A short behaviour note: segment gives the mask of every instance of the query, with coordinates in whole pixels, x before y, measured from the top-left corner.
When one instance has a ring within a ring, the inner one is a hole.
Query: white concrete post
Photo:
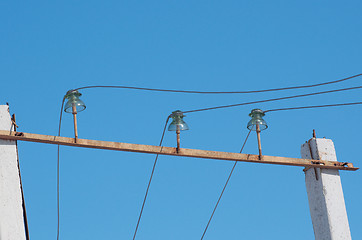
[[[315,237],[316,240],[350,240],[351,236],[344,199],[342,187],[339,172],[338,170],[328,169],[317,169],[311,168],[305,171],[305,180],[309,203],[310,212],[312,220]],[[337,161],[334,145],[330,139],[325,139],[313,138],[301,146],[301,157],[307,159],[313,159],[333,161]]]
[[[24,216],[22,204],[22,196],[18,164],[17,148],[15,140],[0,140],[0,240],[25,240],[26,238],[25,231]],[[0,105],[0,130],[10,130],[12,124],[8,105]]]

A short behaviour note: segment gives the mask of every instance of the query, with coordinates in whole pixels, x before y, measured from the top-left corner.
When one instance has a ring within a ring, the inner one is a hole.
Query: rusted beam
[[[103,141],[83,139],[78,138],[76,142],[74,138],[45,135],[20,132],[12,132],[0,130],[0,139],[13,140],[17,140],[35,142],[52,144],[69,146],[91,148],[111,150],[134,152],[156,154],[176,156],[200,158],[225,160],[247,162],[261,163],[296,166],[313,167],[335,169],[346,170],[350,170],[354,171],[359,169],[354,167],[352,163],[316,160],[284,157],[268,156],[263,155],[262,161],[260,160],[258,155],[224,152],[190,149],[180,148],[178,152],[176,148],[170,147],[164,147],[148,145],[135,144],[116,142]]]

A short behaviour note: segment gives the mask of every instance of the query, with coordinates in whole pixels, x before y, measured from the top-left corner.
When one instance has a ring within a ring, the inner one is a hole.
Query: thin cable
[[[127,86],[112,86],[100,85],[88,86],[80,87],[73,90],[79,90],[91,88],[112,88],[131,89],[136,90],[153,91],[164,92],[181,93],[202,94],[238,94],[257,93],[288,90],[295,89],[297,89],[308,88],[321,86],[331,84],[337,83],[349,80],[357,77],[362,76],[362,73],[355,75],[345,78],[333,81],[309,85],[293,86],[292,87],[276,88],[259,90],[239,91],[203,91],[181,90],[166,89],[150,88],[139,87]]]
[[[351,90],[358,89],[362,88],[362,86],[358,86],[356,87],[352,87],[348,88],[331,90],[327,91],[317,92],[305,94],[295,95],[284,97],[270,99],[247,102],[236,104],[227,105],[212,107],[200,109],[191,110],[187,111],[183,111],[183,113],[188,113],[204,111],[211,110],[219,109],[223,108],[227,108],[245,105],[268,102],[296,98],[310,96],[324,94],[337,92]]]
[[[60,173],[59,175],[60,171],[60,145],[58,145],[57,150],[57,240],[59,240],[60,230]],[[65,98],[64,96],[63,98],[60,111],[60,115],[58,131],[58,136],[60,136],[61,130],[61,125],[63,109]]]
[[[17,160],[17,164],[20,182],[20,187],[22,199],[23,215],[24,221],[24,225],[26,240],[29,240],[30,238],[29,231],[28,220],[27,216],[25,200],[23,186],[21,174],[20,162],[18,148],[18,141],[15,141],[16,149]],[[17,129],[17,126],[15,118],[15,114],[13,114],[11,119],[12,123],[11,125],[12,125],[11,129],[12,131],[12,127],[16,133]]]
[[[201,240],[203,239],[205,235],[211,221],[217,208],[220,201],[227,186],[235,168],[238,162],[239,161],[235,161],[235,162],[231,170],[226,182],[220,195],[217,202],[209,219],[204,231],[202,235]],[[251,132],[251,128],[246,138],[240,151],[240,153],[242,152],[248,139]]]
[[[314,108],[331,107],[342,106],[355,105],[362,104],[362,102],[354,102],[352,103],[344,103],[336,104],[322,105],[308,106],[294,107],[286,108],[272,109],[264,111],[264,113],[269,112],[275,111],[292,110],[305,109],[310,108]]]
[[[133,240],[137,237],[136,236],[141,218],[142,216],[143,211],[148,194],[151,183],[156,166],[159,154],[157,154],[155,158],[155,160],[153,166],[148,184],[144,198],[142,205],[137,223],[133,237]],[[166,129],[168,122],[170,118],[170,114],[167,118],[163,131],[162,135],[159,145],[160,147],[161,145],[161,150],[159,151],[162,151],[162,145]]]

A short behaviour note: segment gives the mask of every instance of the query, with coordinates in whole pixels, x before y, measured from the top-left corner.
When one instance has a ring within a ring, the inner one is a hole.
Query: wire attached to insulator
[[[136,226],[135,231],[133,236],[133,240],[137,237],[136,236],[140,222],[145,204],[146,202],[149,190],[152,180],[156,166],[159,154],[157,154],[155,158],[155,160],[153,166],[148,184],[145,195],[143,201],[139,216]],[[169,115],[167,118],[163,131],[161,139],[159,145],[161,147],[160,152],[162,152],[162,145],[166,129],[168,122],[171,116]]]
[[[319,105],[310,106],[292,107],[286,108],[272,109],[264,111],[264,113],[269,112],[277,111],[292,110],[306,109],[313,108],[333,107],[342,106],[358,105],[362,104],[362,102],[354,102],[350,103],[343,103],[337,104]]]
[[[351,90],[360,89],[362,88],[362,86],[358,86],[354,87],[325,91],[317,92],[312,93],[295,95],[277,98],[268,99],[255,101],[239,103],[237,104],[224,105],[220,106],[205,108],[197,109],[193,110],[183,111],[183,113],[190,113],[204,111],[219,109],[226,108],[241,106],[253,104],[269,102],[284,100],[289,99],[304,97],[331,93],[345,91]]]
[[[57,240],[59,240],[60,232],[60,146],[58,143],[57,148]],[[62,103],[61,105],[59,123],[58,132],[58,136],[60,136],[61,131],[61,127],[63,108],[65,100],[65,97],[63,97]]]
[[[211,221],[218,206],[226,188],[233,173],[236,166],[238,162],[239,161],[235,161],[235,162],[231,170],[226,182],[220,195],[215,206],[211,215],[205,228],[203,233],[201,237],[201,240],[203,239],[209,226]],[[243,150],[247,141],[252,130],[250,128],[249,132],[246,137],[243,144],[241,149],[240,152],[240,154]]]
[[[338,83],[352,79],[357,77],[362,76],[362,73],[355,75],[345,78],[337,80],[327,82],[308,85],[294,86],[289,87],[277,88],[259,90],[237,91],[203,91],[183,90],[163,89],[153,88],[149,88],[129,86],[123,86],[97,85],[80,87],[73,90],[79,90],[93,88],[117,88],[124,89],[141,90],[146,91],[169,92],[175,93],[198,94],[242,94],[257,93],[270,92],[297,89],[309,88],[321,86]]]

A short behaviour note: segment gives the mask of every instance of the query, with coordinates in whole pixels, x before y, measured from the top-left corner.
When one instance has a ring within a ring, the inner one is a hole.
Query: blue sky
[[[1,1],[0,6],[0,52],[1,104],[10,103],[11,112],[16,114],[20,131],[52,135],[57,134],[61,100],[67,90],[88,85],[123,85],[145,87],[213,91],[242,91],[326,82],[361,73],[362,37],[362,2],[356,1],[130,1]],[[61,239],[131,239],[135,227],[154,159],[153,155],[61,147]],[[241,163],[237,167],[206,235],[204,239],[314,239],[302,168]],[[90,89],[82,91],[82,99],[87,105],[87,110],[78,114],[79,138],[158,145],[165,119],[174,110],[187,110],[360,85],[361,77],[343,83],[312,89],[274,93],[212,96],[145,92],[114,89]],[[156,171],[136,239],[200,239],[205,226],[233,163],[221,161],[160,156]],[[361,125],[362,115],[361,106],[350,107],[274,112],[264,116],[270,127],[262,133],[263,154],[277,156],[300,157],[300,145],[312,137],[312,129],[316,129],[317,136],[332,139],[335,144],[338,160],[352,162],[360,168]],[[191,130],[180,133],[182,147],[201,149],[238,152],[247,133],[246,126],[250,110],[257,107],[263,109],[360,101],[361,90],[349,91],[279,102],[187,114],[185,119]],[[31,239],[56,239],[56,146],[42,144],[19,142],[19,152]],[[346,204],[353,239],[362,239],[361,172],[341,172]],[[71,114],[63,114],[62,136],[73,136]],[[251,135],[244,152],[257,154],[256,135]],[[164,142],[165,146],[175,146],[175,134],[167,131]]]

